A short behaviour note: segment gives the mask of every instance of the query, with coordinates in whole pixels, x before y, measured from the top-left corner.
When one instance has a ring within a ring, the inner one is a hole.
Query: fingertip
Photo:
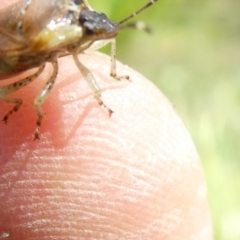
[[[33,142],[31,134],[23,140],[20,135],[18,142],[8,155],[2,155],[2,186],[6,186],[0,199],[2,206],[0,213],[2,217],[0,227],[24,234],[24,232],[33,237],[46,237],[48,233],[53,236],[81,236],[83,240],[92,237],[97,239],[113,236],[117,239],[128,239],[131,235],[133,239],[158,239],[165,235],[170,239],[186,239],[190,236],[197,235],[204,227],[209,226],[209,216],[203,175],[198,157],[193,143],[182,122],[167,99],[163,96],[155,86],[137,72],[118,62],[118,74],[130,76],[131,82],[123,81],[117,82],[109,76],[110,59],[100,54],[80,55],[81,61],[90,69],[102,90],[102,99],[107,106],[114,111],[110,119],[104,109],[97,105],[92,93],[76,67],[69,64],[70,58],[65,58],[60,61],[60,67],[59,77],[56,85],[43,107],[46,113],[41,130],[41,140]],[[26,120],[35,115],[34,110],[30,115],[25,108],[22,114]],[[37,82],[31,92],[34,96],[41,82]],[[16,125],[6,137],[12,137],[18,126]],[[203,239],[209,239],[210,234],[206,232]],[[15,217],[9,219],[9,211]],[[202,188],[202,196],[200,200],[199,193]],[[45,72],[42,79],[50,73]],[[68,227],[62,229],[63,223]]]

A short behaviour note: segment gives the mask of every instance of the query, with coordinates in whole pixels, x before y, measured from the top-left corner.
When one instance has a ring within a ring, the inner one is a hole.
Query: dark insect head
[[[107,39],[112,38],[116,36],[119,30],[119,24],[114,22],[108,18],[105,14],[101,13],[98,13],[94,11],[88,10],[83,10],[80,15],[79,20],[79,22],[83,28],[84,33],[88,36],[95,36],[96,38]]]

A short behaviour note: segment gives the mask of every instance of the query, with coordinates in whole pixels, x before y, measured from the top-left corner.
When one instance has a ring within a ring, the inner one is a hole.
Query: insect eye
[[[87,21],[84,25],[86,34],[89,35],[94,35],[96,31],[95,26],[94,28],[94,23],[90,21],[88,23]]]

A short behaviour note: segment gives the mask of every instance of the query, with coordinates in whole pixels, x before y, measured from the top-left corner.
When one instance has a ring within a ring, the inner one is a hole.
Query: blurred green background
[[[240,7],[240,0],[160,0],[134,20],[143,20],[152,27],[153,31],[151,35],[135,30],[124,30],[117,38],[117,59],[137,70],[153,81],[170,100],[178,112],[192,136],[202,160],[209,191],[209,200],[214,223],[215,240],[240,240],[240,234],[240,19],[239,15]],[[104,12],[113,20],[118,21],[145,4],[149,0],[107,0],[103,1],[95,0],[89,0],[93,7],[98,11]]]

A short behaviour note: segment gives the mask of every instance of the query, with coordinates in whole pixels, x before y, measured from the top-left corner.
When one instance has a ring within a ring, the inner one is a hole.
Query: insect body
[[[14,104],[14,108],[4,116],[3,120],[6,124],[12,113],[17,111],[22,104],[22,100],[18,98],[9,98],[7,95],[25,86],[36,79],[40,75],[44,69],[46,62],[50,62],[53,67],[53,71],[47,82],[34,101],[34,106],[38,116],[34,135],[34,139],[39,139],[41,122],[44,115],[42,111],[41,106],[48,95],[53,86],[58,73],[58,65],[57,58],[72,54],[75,63],[93,92],[96,100],[102,106],[111,114],[112,110],[107,107],[103,102],[101,98],[101,92],[92,74],[78,59],[78,54],[83,52],[91,48],[96,49],[110,42],[112,43],[111,58],[111,76],[119,80],[119,78],[116,73],[116,56],[115,38],[119,31],[129,25],[122,26],[123,23],[154,3],[158,0],[152,0],[137,12],[118,23],[110,20],[105,14],[95,12],[86,0],[50,0],[46,1],[38,0],[22,0],[0,11],[0,39],[1,43],[0,52],[0,80],[33,68],[38,68],[34,74],[10,84],[4,86],[0,88],[0,100]],[[140,28],[136,23],[135,27]]]

